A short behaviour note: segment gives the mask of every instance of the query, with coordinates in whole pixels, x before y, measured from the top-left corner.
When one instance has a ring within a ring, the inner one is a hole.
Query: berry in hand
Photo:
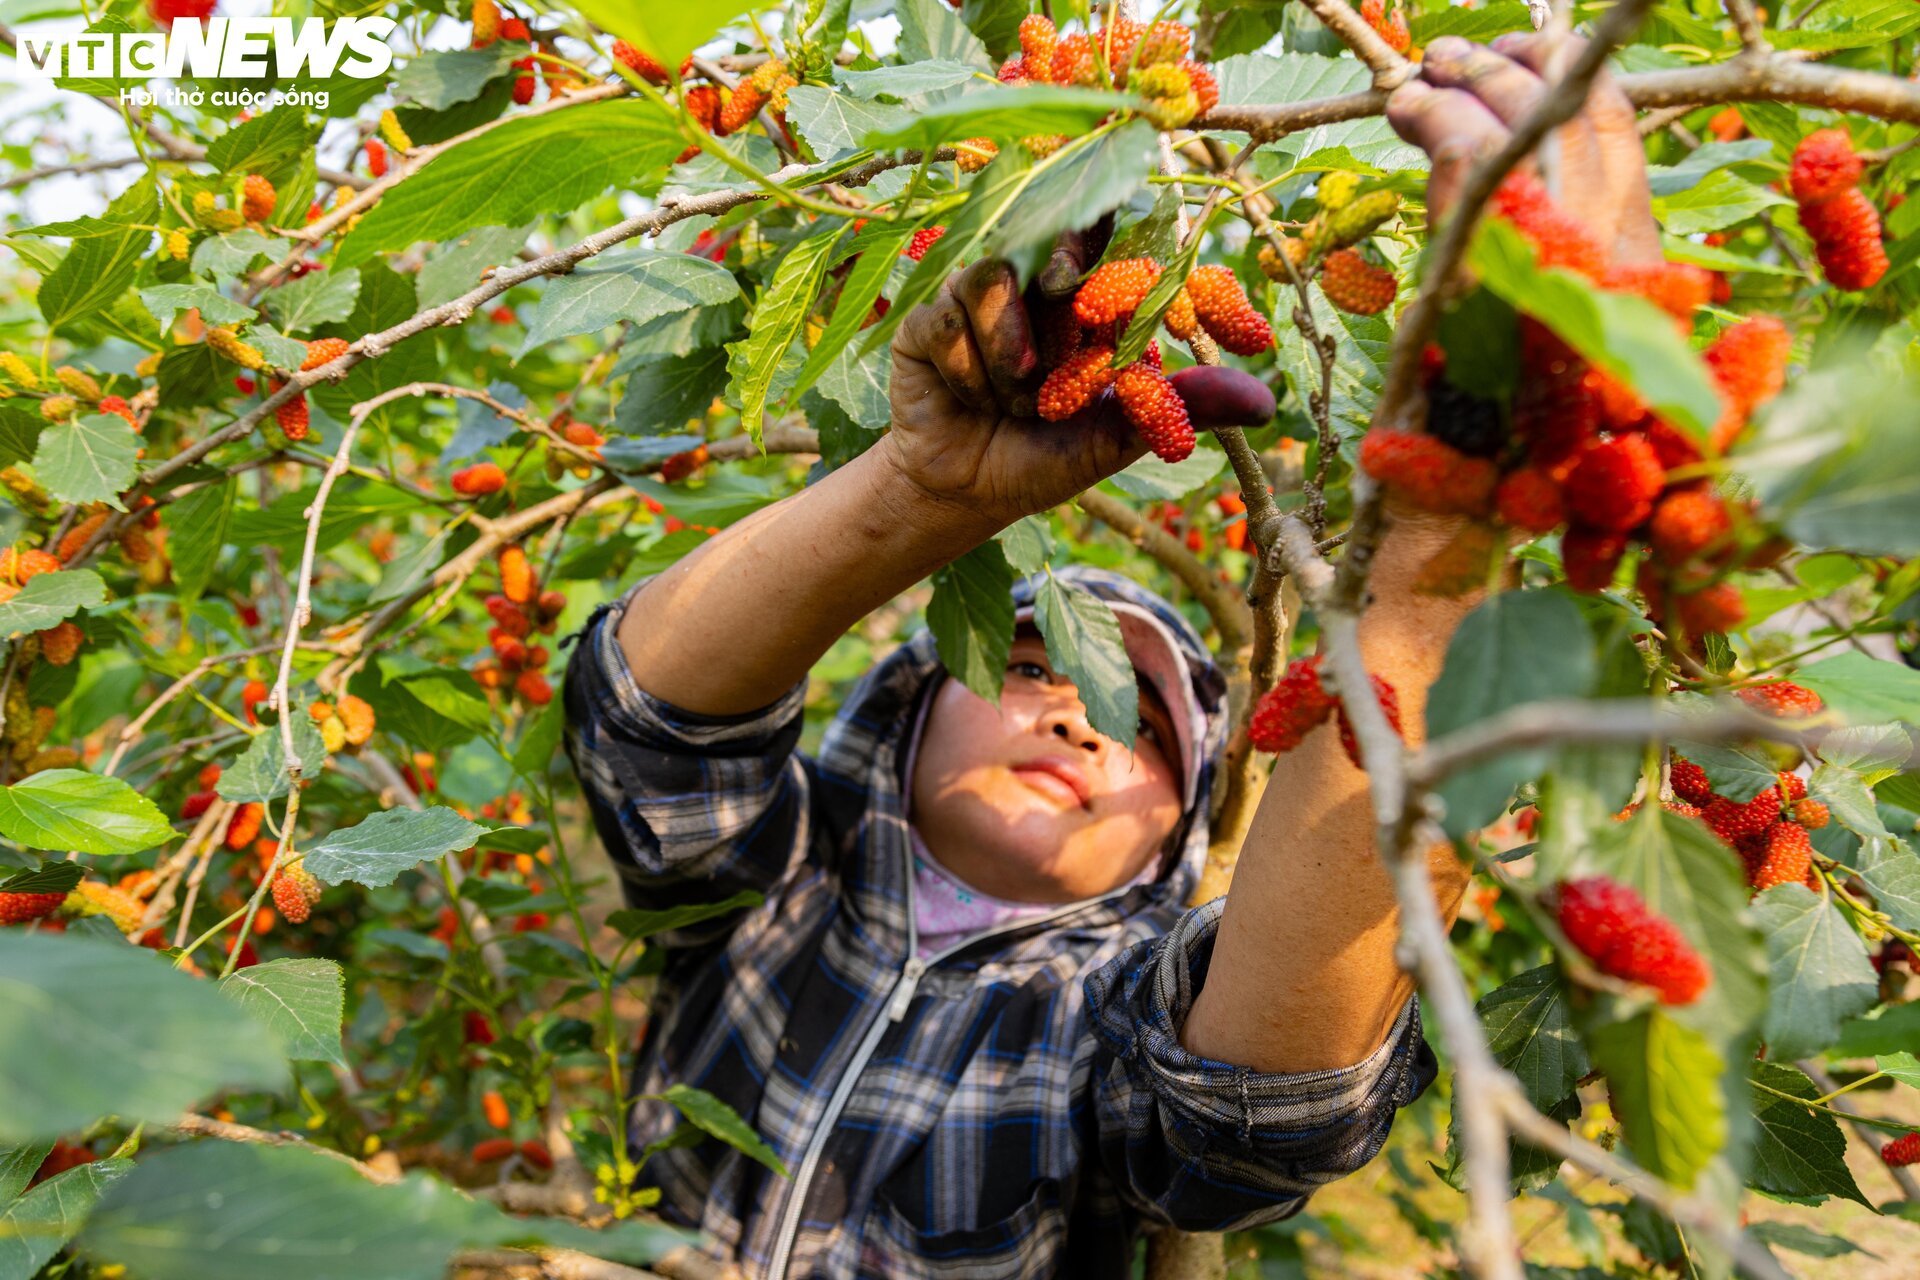
[[[1120,371],[1114,382],[1116,396],[1129,421],[1142,439],[1161,461],[1178,462],[1189,456],[1194,449],[1196,437],[1184,402],[1165,376],[1142,360]]]
[[[1112,324],[1135,310],[1161,274],[1161,267],[1150,258],[1138,257],[1108,262],[1095,269],[1075,294],[1074,315],[1083,325],[1094,327]]]
[[[1102,345],[1083,349],[1059,365],[1047,376],[1038,393],[1037,416],[1048,421],[1061,421],[1071,417],[1085,407],[1114,381],[1116,374],[1110,367],[1114,352],[1113,347]]]

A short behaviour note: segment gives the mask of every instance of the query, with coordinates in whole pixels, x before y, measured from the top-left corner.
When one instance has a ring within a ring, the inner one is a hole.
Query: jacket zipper
[[[804,1201],[824,1148],[865,1067],[889,1027],[903,1019],[920,982],[931,967],[958,952],[997,935],[1045,923],[1098,902],[1122,896],[1129,886],[1105,895],[1068,904],[1051,913],[1014,921],[977,933],[922,960],[917,955],[917,930],[913,913],[912,853],[909,849],[907,891],[908,957],[881,1014],[874,1018],[841,1075],[808,1144],[790,1190],[770,1262],[764,1274],[766,1280],[785,1280],[804,1210]]]

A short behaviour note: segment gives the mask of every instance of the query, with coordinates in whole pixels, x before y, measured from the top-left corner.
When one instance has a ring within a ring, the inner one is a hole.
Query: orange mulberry
[[[1670,921],[1651,911],[1634,889],[1602,877],[1593,877],[1561,883],[1557,892],[1556,915],[1562,932],[1603,974],[1654,987],[1662,1003],[1682,1006],[1696,1001],[1711,981],[1711,970]]]
[[[524,549],[517,544],[509,544],[499,549],[498,560],[502,594],[510,601],[516,604],[524,604],[534,599],[536,592],[536,584],[533,569]]]
[[[1092,43],[1085,34],[1073,34],[1059,39],[1056,43],[1050,66],[1050,74],[1047,78],[1053,83],[1086,87],[1098,87],[1100,77]]]
[[[1786,680],[1773,680],[1736,690],[1736,696],[1753,709],[1775,718],[1803,718],[1819,714],[1826,705],[1819,694],[1801,685]]]
[[[321,883],[302,865],[296,864],[282,869],[276,874],[271,890],[272,900],[281,917],[291,924],[301,924],[310,918],[312,907],[317,904],[324,892]]]
[[[289,441],[296,442],[304,440],[309,433],[310,419],[308,403],[303,391],[275,408],[276,423]]]
[[[1362,18],[1389,47],[1404,56],[1411,48],[1410,31],[1403,11],[1396,7],[1390,15],[1386,12],[1383,0],[1363,0],[1360,10]]]
[[[553,695],[552,687],[543,674],[536,670],[528,669],[520,672],[515,681],[515,690],[522,700],[533,706],[544,706],[551,702]]]
[[[506,476],[501,467],[492,462],[482,462],[456,471],[451,478],[451,487],[456,494],[472,497],[483,496],[497,492],[506,486]]]
[[[1116,397],[1133,428],[1158,458],[1166,462],[1178,462],[1189,456],[1194,449],[1196,438],[1184,401],[1162,373],[1140,360],[1120,371],[1114,381]]]
[[[298,369],[303,372],[313,370],[331,362],[349,351],[350,345],[347,340],[335,337],[311,340],[306,343],[306,354]]]
[[[471,11],[472,34],[470,48],[485,48],[500,38],[502,15],[496,0],[473,0]]]
[[[1375,428],[1362,440],[1360,466],[1380,484],[1398,493],[1418,509],[1439,513],[1478,514],[1485,511],[1493,495],[1499,472],[1489,460],[1471,457],[1432,436]]]
[[[1055,24],[1045,15],[1031,14],[1020,22],[1018,35],[1021,49],[1020,58],[1024,75],[1028,78],[1044,81],[1051,81],[1053,60],[1057,41]]]
[[[227,849],[237,851],[247,848],[258,836],[264,820],[264,805],[258,802],[247,802],[237,806],[229,822],[224,839]]]
[[[1327,255],[1322,267],[1321,286],[1329,301],[1342,310],[1358,315],[1375,315],[1387,309],[1392,303],[1397,292],[1397,280],[1391,271],[1370,263],[1355,250],[1346,247]]]
[[[1498,188],[1491,203],[1492,212],[1508,220],[1534,245],[1540,268],[1565,267],[1597,280],[1605,274],[1607,254],[1583,221],[1559,207],[1538,177],[1528,170],[1510,174]]]
[[[1269,321],[1255,308],[1232,270],[1224,265],[1211,264],[1195,269],[1185,283],[1199,322],[1221,348],[1234,354],[1246,356],[1258,354],[1274,344]]]
[[[1854,151],[1848,132],[1839,128],[1822,128],[1802,138],[1794,150],[1789,171],[1789,188],[1796,201],[1803,203],[1825,200],[1857,186],[1864,171],[1864,159]]]
[[[1198,104],[1197,118],[1204,117],[1219,104],[1219,91],[1217,81],[1209,69],[1197,61],[1187,60],[1179,65],[1186,72]]]
[[[612,55],[616,61],[627,67],[653,85],[664,86],[669,83],[669,71],[651,56],[622,39],[616,39],[612,47]]]
[[[1578,455],[1562,486],[1571,518],[1584,527],[1606,531],[1626,531],[1638,525],[1651,514],[1654,501],[1663,488],[1665,473],[1653,448],[1641,435],[1625,435],[1590,443]]]
[[[1501,479],[1495,493],[1495,508],[1501,520],[1510,526],[1530,533],[1541,534],[1551,532],[1565,522],[1565,508],[1560,486],[1548,472],[1532,465],[1514,469]]]
[[[1079,412],[1114,381],[1116,374],[1110,367],[1114,352],[1112,347],[1103,345],[1083,349],[1057,367],[1047,376],[1038,394],[1038,416],[1047,421],[1062,421]]]
[[[1095,269],[1075,294],[1074,307],[1075,315],[1082,324],[1094,327],[1111,324],[1134,311],[1161,274],[1161,267],[1150,258],[1138,257],[1109,262]]]
[[[1850,188],[1832,198],[1800,206],[1801,223],[1815,243],[1817,258],[1829,282],[1842,289],[1863,290],[1873,285],[1887,272],[1889,261],[1882,240],[1882,226],[1879,212],[1864,192]]]
[[[84,631],[69,618],[39,633],[41,656],[54,666],[66,666],[73,662],[85,637]]]
[[[242,190],[242,214],[248,222],[264,222],[273,215],[277,201],[277,196],[272,183],[264,175],[250,174],[244,178]]]

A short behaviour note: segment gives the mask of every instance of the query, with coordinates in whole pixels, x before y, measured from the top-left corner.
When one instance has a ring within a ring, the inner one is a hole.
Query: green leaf
[[[1779,1196],[1825,1198],[1834,1195],[1873,1207],[1859,1190],[1845,1162],[1846,1140],[1833,1116],[1808,1110],[1777,1093],[1812,1101],[1821,1095],[1810,1079],[1799,1070],[1777,1062],[1763,1061],[1752,1063],[1753,1115],[1757,1129],[1748,1184],[1756,1189]]]
[[[1762,790],[1779,787],[1778,766],[1756,748],[1731,747],[1702,743],[1687,743],[1680,746],[1683,757],[1702,767],[1715,793],[1743,803],[1754,799]]]
[[[264,254],[277,254],[282,243],[251,228],[244,227],[234,231],[205,237],[195,245],[190,263],[194,274],[228,278],[237,276],[247,269],[256,258]]]
[[[1834,731],[1821,739],[1816,750],[1821,759],[1837,767],[1859,775],[1866,786],[1874,786],[1898,773],[1912,752],[1912,743],[1905,728],[1896,723],[1860,725]]]
[[[992,257],[1011,262],[1024,282],[1038,271],[1059,232],[1089,225],[1128,198],[1154,168],[1158,136],[1150,124],[1137,119],[1122,124],[1102,127],[1071,142],[1043,160],[1032,161],[1021,148],[1004,148],[968,189],[968,201],[949,217],[947,233],[934,243],[900,289],[886,318],[868,330],[861,351],[871,354],[887,343],[905,314],[932,297],[960,262]],[[922,0],[938,6],[944,0]]]
[[[81,1248],[93,1258],[132,1264],[140,1280],[363,1280],[442,1280],[453,1254],[463,1249],[541,1242],[632,1262],[649,1262],[687,1239],[684,1233],[651,1224],[630,1223],[601,1232],[550,1219],[513,1217],[418,1172],[390,1186],[368,1180],[348,1160],[307,1147],[205,1142],[154,1152],[109,1191],[82,1235]]]
[[[1874,723],[1892,721],[1920,722],[1920,672],[1896,662],[1873,658],[1855,650],[1802,667],[1793,679],[1820,694],[1830,708],[1854,723]]]
[[[1841,1237],[1827,1234],[1801,1224],[1762,1220],[1750,1224],[1745,1232],[1770,1248],[1781,1248],[1812,1257],[1837,1257],[1852,1253],[1862,1253],[1869,1257],[1878,1256]]]
[[[402,249],[419,240],[454,240],[475,225],[522,226],[542,214],[572,212],[614,185],[633,181],[665,166],[684,145],[665,110],[647,101],[627,97],[558,111],[519,117],[442,153],[370,209],[339,249],[335,269],[365,263],[383,251]]]
[[[254,735],[238,759],[224,770],[215,790],[221,798],[235,803],[262,802],[287,794],[289,779],[281,730],[277,724],[270,724]],[[317,778],[323,769],[328,753],[319,731],[303,707],[296,705],[291,711],[294,746],[303,779]]]
[[[519,251],[527,245],[532,229],[529,224],[516,227],[490,226],[474,227],[447,241],[429,255],[417,276],[418,306],[432,308],[469,292],[486,269],[514,262]]]
[[[1475,1005],[1497,1063],[1513,1073],[1535,1107],[1543,1110],[1571,1095],[1580,1079],[1592,1069],[1586,1051],[1576,1036],[1556,967],[1549,965],[1524,971],[1486,995]]]
[[[189,604],[199,596],[210,579],[225,541],[238,487],[236,478],[230,475],[192,490],[172,506],[167,547],[172,563],[174,585],[181,603]]]
[[[340,270],[315,271],[269,290],[263,300],[270,316],[282,331],[293,333],[309,330],[321,325],[346,321],[353,315],[362,281],[358,269],[347,268]]]
[[[101,776],[74,769],[41,770],[0,790],[0,835],[24,847],[48,850],[69,850],[92,855],[118,855],[144,851],[171,838],[172,829],[164,814],[148,799],[121,779]]]
[[[725,0],[709,5],[660,4],[655,0],[582,0],[572,6],[600,28],[631,43],[651,54],[663,66],[674,69],[691,53],[716,35],[728,22],[755,7],[740,0]]]
[[[49,859],[35,866],[22,868],[0,880],[0,891],[11,893],[68,893],[84,876],[85,868],[79,862]]]
[[[563,736],[566,721],[564,703],[556,689],[556,695],[538,714],[525,723],[511,759],[511,764],[516,771],[531,779],[542,777]]]
[[[721,901],[686,905],[655,910],[623,909],[607,915],[606,924],[627,938],[637,940],[645,939],[761,905],[764,899],[760,893],[748,890],[739,892]]]
[[[133,1167],[133,1161],[125,1159],[95,1160],[59,1174],[31,1190],[0,1213],[0,1280],[31,1280],[79,1232],[104,1190]],[[0,1205],[12,1197],[0,1194]]]
[[[291,161],[312,151],[321,131],[306,121],[304,112],[299,106],[283,105],[235,125],[208,145],[206,159],[224,174],[257,173],[270,176]]]
[[[1670,235],[1683,236],[1719,230],[1744,221],[1766,208],[1793,203],[1785,197],[1725,171],[1718,171],[1675,193],[1653,200],[1653,213]]]
[[[944,668],[979,697],[998,705],[1013,636],[1016,611],[1011,594],[1015,576],[999,541],[987,541],[933,574],[933,592],[926,609],[926,619]]]
[[[1038,573],[1046,567],[1053,554],[1053,538],[1044,517],[1030,516],[1015,522],[995,536],[1015,572],[1022,575]]]
[[[613,430],[620,433],[649,435],[680,431],[693,419],[704,418],[714,399],[724,393],[728,380],[728,354],[724,347],[707,347],[685,356],[664,356],[641,363],[630,371],[616,411]]]
[[[9,1104],[0,1110],[0,1142],[20,1142],[70,1133],[108,1114],[130,1121],[170,1122],[186,1107],[220,1087],[276,1089],[286,1080],[285,1064],[266,1029],[208,984],[191,978],[151,952],[120,942],[12,931],[0,935],[0,1086]]]
[[[894,127],[869,130],[862,138],[863,145],[877,149],[930,149],[956,139],[987,137],[1006,144],[1030,135],[1082,134],[1112,114],[1138,105],[1138,100],[1127,95],[1090,89],[1031,83],[1022,87],[988,86],[915,112]]]
[[[728,345],[732,394],[740,404],[742,425],[756,446],[760,446],[766,405],[779,366],[801,329],[829,265],[831,252],[848,227],[842,220],[831,220],[828,225],[787,249],[772,277],[755,302],[746,338]]]
[[[1834,1057],[1863,1057],[1907,1051],[1916,1043],[1920,1043],[1920,1002],[1887,1007],[1876,1017],[1857,1018],[1847,1023],[1838,1042],[1831,1051]]]
[[[0,403],[0,468],[30,461],[37,447],[38,439],[48,424],[38,413],[32,413]]]
[[[1899,1052],[1891,1054],[1878,1055],[1876,1065],[1879,1071],[1907,1085],[1920,1088],[1920,1059],[1911,1052]]]
[[[830,399],[843,410],[854,424],[864,431],[877,432],[889,426],[892,420],[890,393],[891,361],[862,355],[850,342],[828,363],[817,384],[817,393]]]
[[[1464,728],[1519,705],[1548,698],[1579,698],[1589,693],[1597,672],[1592,634],[1574,602],[1563,590],[1504,591],[1488,599],[1467,616],[1448,645],[1445,666],[1430,693],[1427,713],[1428,733],[1434,738]],[[1545,770],[1552,753],[1546,748],[1511,752],[1452,776],[1439,791],[1447,806],[1444,823],[1448,832],[1460,834],[1486,824],[1503,811],[1515,787]]]
[[[636,491],[655,498],[668,513],[688,523],[723,527],[777,500],[782,486],[778,477],[751,475],[729,468],[710,475],[697,487],[681,484],[669,485],[641,476],[626,477],[626,483]]]
[[[288,1059],[332,1062],[344,1068],[349,1066],[341,1047],[341,1030],[344,1013],[344,979],[338,962],[325,959],[283,958],[241,969],[219,981],[219,990],[255,1016],[278,1039]]]
[[[781,1177],[786,1177],[786,1169],[776,1154],[729,1105],[707,1092],[682,1084],[674,1084],[659,1096],[671,1104],[689,1123],[753,1159]]]
[[[1861,941],[1832,904],[1802,886],[1793,884],[1774,887],[1758,897],[1753,911],[1767,950],[1770,970],[1769,1007],[1763,1033],[1772,1054],[1787,1060],[1821,1052],[1839,1038],[1842,1022],[1873,1007],[1878,998],[1878,980]]]
[[[1880,905],[1900,928],[1920,931],[1920,856],[1910,843],[1896,837],[1883,835],[1864,838],[1856,860],[1856,868]]]
[[[1718,1082],[1725,1064],[1703,1034],[1676,1021],[1660,1008],[1651,1008],[1627,1019],[1594,1027],[1587,1038],[1596,1065],[1607,1074],[1613,1108],[1635,1157],[1643,1167],[1683,1190],[1692,1188],[1699,1174],[1726,1143],[1727,1117]]]
[[[718,263],[686,253],[634,248],[607,253],[580,264],[574,271],[547,282],[519,352],[521,357],[563,337],[598,332],[625,319],[637,324],[677,311],[726,303],[741,295],[734,275]]]
[[[1233,56],[1216,63],[1214,69],[1219,86],[1222,105],[1284,104],[1331,96],[1366,89],[1370,78],[1364,65],[1350,58],[1325,57],[1296,52],[1277,55],[1247,54]]]
[[[888,281],[898,256],[915,231],[911,226],[900,226],[886,231],[869,240],[847,275],[831,319],[810,353],[788,395],[792,403],[825,372],[828,367],[847,347],[866,319]]]
[[[936,60],[964,62],[979,65],[990,65],[984,44],[966,27],[961,16],[941,0],[907,0],[892,10],[901,24],[897,50],[904,61],[913,62]]]
[[[1806,545],[1906,557],[1920,554],[1920,434],[1909,429],[1916,392],[1913,380],[1858,366],[1838,365],[1792,379],[1786,391],[1767,407],[1756,430],[1736,447],[1735,465],[1756,482],[1762,505],[1791,538]]]
[[[5,1205],[17,1198],[24,1190],[53,1147],[52,1140],[43,1140],[0,1149],[0,1205]]]
[[[1411,17],[1410,24],[1412,40],[1421,47],[1441,36],[1454,34],[1483,44],[1503,33],[1533,30],[1527,7],[1516,0],[1493,0],[1482,8],[1449,7]]]
[[[0,604],[0,635],[13,635],[46,629],[83,609],[99,605],[105,599],[105,584],[91,568],[50,572],[36,575],[12,598]]]
[[[1041,581],[1034,603],[1034,619],[1043,637],[1051,664],[1074,682],[1091,728],[1130,751],[1134,748],[1138,724],[1138,689],[1134,669],[1126,650],[1117,616],[1105,601],[1083,588],[1048,575]]]
[[[1483,285],[1513,306],[1538,319],[1584,357],[1633,388],[1654,412],[1701,439],[1720,414],[1719,396],[1704,367],[1657,306],[1637,296],[1603,291],[1571,272],[1558,268],[1542,271],[1535,265],[1533,248],[1511,225],[1496,219],[1485,222],[1478,232],[1470,260]]]
[[[1218,450],[1198,448],[1185,459],[1176,463],[1168,463],[1150,455],[1141,458],[1110,478],[1115,485],[1130,496],[1143,500],[1177,501],[1215,480],[1226,462],[1226,455]]]
[[[133,283],[140,262],[145,258],[154,236],[150,230],[129,227],[75,240],[58,265],[44,277],[36,300],[49,329],[57,332],[72,323],[104,310]]]
[[[478,98],[491,81],[504,74],[522,50],[515,47],[515,42],[500,40],[483,48],[429,51],[412,58],[394,74],[389,87],[394,95],[435,111]]]
[[[423,810],[391,809],[372,815],[355,826],[337,829],[308,851],[305,862],[311,873],[330,884],[351,880],[373,888],[391,884],[400,873],[424,861],[437,859],[448,853],[473,846],[486,829],[467,820],[450,808],[435,806]]]
[[[34,462],[36,477],[53,498],[68,503],[105,502],[116,510],[125,510],[119,494],[133,482],[137,471],[137,437],[131,424],[117,414],[88,413],[46,428],[40,436]]]
[[[984,76],[978,65],[939,58],[865,70],[835,69],[834,75],[838,83],[858,97],[871,100],[878,97],[911,98],[955,87]]]
[[[866,135],[899,127],[911,117],[907,107],[868,101],[851,93],[842,93],[817,85],[800,85],[789,90],[787,119],[817,155],[827,156],[859,146]]]
[[[200,283],[157,284],[138,291],[140,299],[158,323],[158,332],[164,334],[171,329],[176,315],[190,308],[198,308],[204,323],[233,325],[253,320],[256,314],[253,309],[226,297],[213,286]]]

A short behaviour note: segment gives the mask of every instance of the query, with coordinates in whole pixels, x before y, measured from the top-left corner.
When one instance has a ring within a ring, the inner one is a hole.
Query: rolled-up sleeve
[[[566,745],[600,835],[619,873],[629,904],[648,910],[711,902],[747,889],[765,893],[779,881],[806,847],[810,780],[805,759],[797,752],[807,680],[803,678],[771,705],[742,715],[714,716],[688,712],[649,693],[636,683],[617,638],[620,620],[633,591],[595,613],[581,633],[568,667],[565,685]],[[664,933],[654,941],[669,946],[699,945],[726,929],[725,920]]]
[[[1242,1229],[1297,1213],[1313,1190],[1360,1168],[1379,1152],[1397,1111],[1423,1092],[1437,1072],[1436,1061],[1422,1037],[1417,1002],[1410,998],[1383,1045],[1366,1059],[1349,1067],[1298,1073],[1269,1073],[1201,1058],[1182,1046],[1179,1034],[1207,971],[1225,899],[1188,911],[1169,934],[1131,948],[1087,979],[1087,994],[1096,1050],[1091,1081],[1102,1161],[1135,1209],[1158,1221],[1196,1232]]]

